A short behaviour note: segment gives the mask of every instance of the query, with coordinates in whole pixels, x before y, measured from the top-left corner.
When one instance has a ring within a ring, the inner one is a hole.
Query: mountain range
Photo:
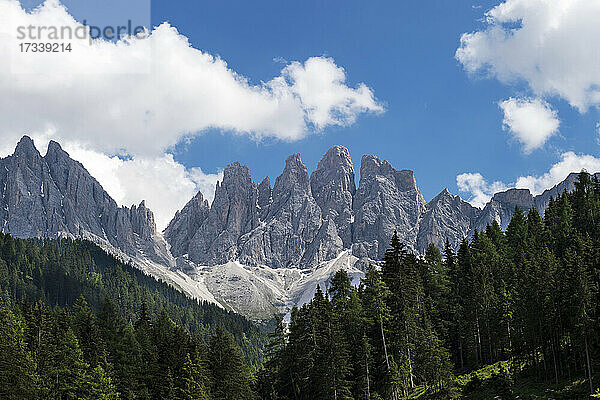
[[[288,157],[282,173],[272,185],[268,176],[260,184],[252,181],[248,167],[236,162],[225,167],[222,181],[217,183],[212,205],[199,192],[176,214],[163,233],[157,232],[152,213],[143,202],[129,207],[120,207],[78,161],[73,160],[56,142],[50,141],[45,156],[41,155],[30,138],[24,135],[12,155],[0,160],[0,222],[3,232],[19,237],[59,237],[88,239],[147,273],[176,287],[195,298],[212,302],[258,320],[267,319],[311,298],[317,284],[326,284],[332,274],[344,267],[357,283],[367,264],[381,259],[394,231],[411,251],[422,253],[431,242],[441,248],[447,239],[455,249],[462,240],[496,220],[505,230],[517,205],[526,211],[534,207],[543,214],[551,197],[573,189],[578,174],[572,173],[561,183],[537,196],[533,196],[528,189],[511,189],[495,194],[483,209],[476,208],[445,189],[430,201],[425,202],[411,170],[396,170],[390,163],[372,155],[363,155],[361,162],[359,185],[355,186],[355,172],[348,150],[341,146],[330,147],[310,176],[298,153]]]

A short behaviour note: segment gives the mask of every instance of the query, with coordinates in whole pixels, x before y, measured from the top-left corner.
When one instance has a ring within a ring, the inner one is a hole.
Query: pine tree
[[[26,399],[37,399],[37,391],[38,377],[36,373],[34,362],[26,346],[24,328],[24,322],[0,302],[0,398],[9,400]]]
[[[221,328],[219,326],[211,337],[209,355],[213,386],[210,390],[214,400],[222,400],[235,399],[244,400],[253,398],[250,386],[250,375],[242,355],[241,351],[234,341],[231,335]]]
[[[370,394],[370,382],[371,378],[369,373],[370,347],[366,337],[366,322],[361,302],[359,298],[357,289],[352,285],[352,281],[345,270],[339,270],[331,280],[330,293],[333,310],[333,319],[343,336],[343,344],[348,347],[342,350],[349,354],[349,375],[352,385],[352,398],[357,399],[368,398]]]
[[[57,314],[54,319],[52,329],[45,332],[45,336],[42,340],[42,351],[40,355],[39,370],[40,377],[43,384],[43,398],[77,399],[85,394],[85,388],[88,377],[87,373],[88,365],[84,362],[82,353],[76,336],[66,320],[67,318],[65,312],[59,312],[63,315]]]
[[[77,337],[84,356],[84,361],[94,368],[107,356],[104,344],[101,337],[100,331],[97,325],[96,318],[90,309],[87,302],[83,296],[80,296],[73,306],[73,330]]]
[[[350,371],[348,345],[342,333],[338,315],[335,315],[333,307],[327,296],[323,294],[318,285],[315,296],[311,304],[311,322],[315,344],[315,351],[314,364],[311,373],[311,387],[310,392],[314,399],[322,399],[345,400],[351,398],[349,377]],[[339,297],[343,296],[339,291]],[[339,285],[338,290],[342,290]]]
[[[86,387],[86,398],[90,400],[116,400],[120,398],[116,388],[110,376],[101,365],[98,365],[91,370]]]
[[[388,383],[391,382],[392,369],[390,355],[388,350],[390,337],[390,324],[391,314],[387,300],[390,294],[387,287],[381,278],[381,272],[373,265],[370,264],[360,286],[360,296],[364,311],[367,337],[369,338],[369,346],[371,349],[371,355],[369,361],[369,368],[370,374],[373,378],[370,384],[370,392],[374,394],[378,393],[382,395],[388,391]]]
[[[210,399],[207,387],[205,385],[204,376],[202,372],[202,365],[198,362],[198,358],[196,355],[193,361],[188,352],[188,354],[180,375],[177,380],[175,390],[175,399],[180,400],[206,400]]]
[[[265,349],[265,362],[258,374],[257,385],[257,390],[259,397],[263,400],[276,400],[282,397],[285,390],[287,370],[285,363],[285,353],[288,349],[286,347],[286,328],[282,317],[275,316],[276,327],[274,332],[269,335],[270,340]]]

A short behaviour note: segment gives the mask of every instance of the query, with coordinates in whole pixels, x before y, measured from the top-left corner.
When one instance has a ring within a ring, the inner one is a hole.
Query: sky
[[[48,139],[58,140],[73,157],[81,161],[119,203],[129,205],[145,199],[156,215],[159,229],[200,189],[209,199],[224,167],[235,160],[247,164],[255,182],[269,174],[272,183],[282,170],[287,156],[299,152],[310,173],[330,146],[340,144],[350,149],[358,181],[361,155],[371,153],[389,161],[396,169],[412,169],[426,201],[445,188],[480,207],[496,192],[511,187],[525,187],[538,194],[578,170],[600,171],[600,24],[600,0],[402,1],[198,1],[136,0],[124,9],[114,0],[92,2],[51,0],[35,11],[40,1],[0,0],[0,50],[9,54],[9,63],[0,68],[0,154],[9,155],[21,134],[30,133],[43,154]],[[115,40],[73,41],[73,52],[53,54],[17,54],[14,36],[17,26],[42,25],[117,24],[126,17],[149,28],[149,37],[124,42]]]

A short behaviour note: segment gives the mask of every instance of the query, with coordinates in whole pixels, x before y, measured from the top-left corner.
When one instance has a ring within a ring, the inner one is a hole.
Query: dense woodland
[[[238,315],[223,310],[214,305],[195,301],[169,286],[146,275],[137,269],[123,264],[91,243],[85,241],[16,239],[0,233],[0,399],[213,399],[248,398],[251,394],[251,372],[259,366],[266,337],[255,325]]]
[[[496,223],[462,243],[455,254],[448,244],[443,253],[431,245],[423,257],[409,252],[395,236],[380,266],[370,266],[358,289],[343,270],[335,274],[327,288],[318,288],[312,302],[292,310],[289,325],[280,320],[263,352],[263,336],[248,321],[212,306],[197,303],[128,266],[124,266],[86,242],[17,240],[5,235],[0,236],[0,284],[2,288],[0,314],[0,399],[114,399],[118,398],[311,400],[437,398],[515,398],[513,387],[519,379],[527,379],[548,387],[559,382],[578,382],[584,399],[597,389],[600,358],[600,184],[582,172],[574,191],[551,201],[543,217],[533,208],[526,213],[517,209],[505,233]],[[479,381],[477,372],[501,364],[501,371],[493,376],[494,391],[479,397],[474,394],[488,383]],[[579,398],[571,393],[564,398]]]
[[[574,191],[551,201],[543,217],[533,208],[526,214],[517,208],[505,233],[496,223],[461,243],[456,255],[447,244],[444,254],[431,245],[423,258],[411,253],[394,237],[381,268],[370,267],[358,288],[353,287],[347,274],[342,270],[333,278],[327,292],[318,290],[312,302],[294,310],[288,328],[280,323],[267,350],[267,361],[259,376],[258,391],[262,399],[402,399],[420,393],[422,398],[465,396],[482,384],[475,379],[462,388],[463,393],[456,395],[456,376],[505,360],[512,371],[503,371],[494,378],[500,398],[513,398],[512,389],[513,380],[526,376],[534,381],[547,384],[580,379],[588,397],[597,387],[593,376],[600,366],[600,184],[582,172]]]

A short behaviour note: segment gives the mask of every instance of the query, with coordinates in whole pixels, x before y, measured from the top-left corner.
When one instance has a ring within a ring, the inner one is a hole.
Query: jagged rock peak
[[[166,249],[166,243],[155,237],[154,216],[142,202],[138,207],[127,208],[119,206],[79,162],[69,157],[56,141],[50,141],[46,155],[42,158],[30,137],[24,136],[17,145],[13,156],[0,160],[4,167],[5,173],[0,176],[0,185],[3,189],[0,207],[3,211],[0,215],[0,225],[4,226],[4,231],[18,237],[65,237],[90,239],[114,254],[135,258],[143,254],[147,262],[155,262],[168,266],[172,260]]]
[[[451,194],[446,188],[427,204],[426,212],[421,217],[417,239],[416,249],[423,254],[429,244],[433,244],[441,250],[446,240],[448,240],[452,248],[456,249],[462,239],[469,236],[471,232],[473,222],[481,211],[462,200],[459,196]]]
[[[393,176],[396,184],[399,190],[406,191],[418,189],[413,170],[396,170],[388,161],[379,159],[379,158],[373,155],[363,155],[361,162],[361,181],[363,176],[368,177],[374,175]]]
[[[273,192],[274,201],[278,201],[279,195],[290,190],[310,193],[310,187],[307,169],[301,160],[300,155],[297,153],[289,156],[286,160],[284,169],[281,175],[277,177],[274,185]]]
[[[57,142],[53,140],[50,140],[47,150],[46,157],[51,156],[53,156],[59,154],[63,154],[68,155],[68,153],[62,149],[61,145]]]
[[[507,203],[517,205],[521,208],[529,209],[533,204],[533,197],[529,189],[517,189],[513,188],[505,191],[494,194],[492,200],[503,203]]]
[[[131,206],[130,211],[133,231],[143,237],[149,237],[156,233],[156,226],[153,213],[151,210],[146,207],[145,200],[142,200],[138,206],[134,205]]]
[[[223,175],[223,179],[221,185],[228,185],[242,183],[247,183],[251,181],[248,165],[243,165],[236,161],[230,164],[225,167]]]
[[[447,188],[445,188],[429,202],[428,205],[434,204],[440,201],[453,199],[458,196],[456,196],[452,195]]]
[[[338,145],[334,145],[326,152],[319,162],[317,166],[317,170],[322,169],[337,169],[340,165],[345,168],[353,169],[352,161],[348,149],[342,146]]]
[[[354,170],[352,162],[348,150],[344,147],[337,145],[330,148],[319,162],[316,170],[312,173],[310,178],[311,192],[316,202],[321,209],[324,220],[331,219],[331,223],[335,224],[337,232],[342,240],[345,247],[350,247],[352,240],[352,231],[351,227],[353,216],[352,208],[353,196],[356,192]]]
[[[188,253],[190,240],[198,230],[207,217],[210,209],[208,201],[204,197],[200,190],[184,207],[180,212],[179,210],[164,231],[164,236],[171,247],[171,253],[175,256],[180,256]]]
[[[41,157],[41,156],[34,143],[32,139],[29,136],[25,135],[18,142],[14,151],[13,155],[17,157],[22,156],[29,158],[34,157]]]
[[[272,191],[269,176],[266,176],[258,186],[258,206],[260,209],[259,213],[260,219],[264,219],[268,212],[268,208],[272,201]]]

